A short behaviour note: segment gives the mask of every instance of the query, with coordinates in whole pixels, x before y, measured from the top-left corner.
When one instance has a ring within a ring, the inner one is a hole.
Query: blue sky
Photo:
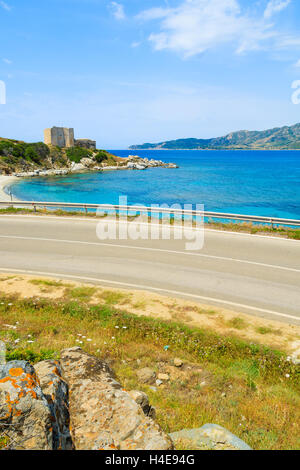
[[[0,79],[7,84],[7,105],[0,105],[0,136],[31,141],[43,140],[43,128],[55,125],[73,126],[77,137],[95,138],[99,148],[124,148],[131,144],[189,137],[208,138],[241,129],[262,129],[300,122],[300,107],[291,102],[292,82],[300,79],[300,0],[41,0],[0,0]]]

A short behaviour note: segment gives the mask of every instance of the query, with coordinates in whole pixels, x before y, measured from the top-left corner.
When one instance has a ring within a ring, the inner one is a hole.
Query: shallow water
[[[120,195],[128,196],[128,204],[199,204],[204,204],[206,211],[215,211],[291,218],[300,219],[300,152],[294,151],[143,151],[111,150],[114,154],[125,157],[131,154],[177,163],[181,168],[177,169],[154,168],[144,171],[113,171],[102,173],[89,173],[55,177],[24,179],[19,181],[11,186],[12,193],[18,198],[25,200],[90,203],[109,203],[118,204]]]

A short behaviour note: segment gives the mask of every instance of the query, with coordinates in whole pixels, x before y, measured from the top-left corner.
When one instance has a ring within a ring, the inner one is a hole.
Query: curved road
[[[184,298],[237,311],[300,325],[300,241],[289,240],[235,233],[205,230],[205,241],[203,249],[198,251],[185,251],[185,241],[175,240],[110,240],[102,241],[97,238],[96,231],[98,221],[91,219],[44,216],[24,216],[2,215],[0,219],[0,272],[13,272],[64,278],[125,288],[151,290],[165,295]]]

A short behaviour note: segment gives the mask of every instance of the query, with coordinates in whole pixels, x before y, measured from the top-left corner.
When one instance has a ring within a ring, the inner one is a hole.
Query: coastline
[[[179,168],[175,163],[165,163],[160,160],[148,160],[148,158],[142,158],[138,156],[131,155],[126,160],[128,165],[121,165],[117,164],[112,166],[97,166],[91,167],[81,163],[72,163],[71,167],[59,169],[41,170],[35,170],[30,172],[16,173],[12,175],[0,175],[0,202],[11,202],[11,196],[4,189],[20,178],[27,177],[40,177],[57,176],[80,173],[101,172],[123,170],[145,170],[149,168],[161,167],[170,169]],[[22,202],[22,199],[18,199],[13,196],[13,201],[18,202]]]
[[[11,201],[11,197],[5,192],[5,188],[10,185],[15,181],[19,179],[18,177],[14,176],[10,176],[0,175],[0,202],[9,202]],[[20,200],[13,197],[13,201],[20,201]]]

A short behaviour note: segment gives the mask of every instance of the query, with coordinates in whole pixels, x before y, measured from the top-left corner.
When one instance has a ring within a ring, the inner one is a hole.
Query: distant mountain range
[[[128,148],[133,150],[150,149],[156,149],[177,150],[181,149],[192,150],[221,150],[228,149],[259,150],[300,149],[300,123],[290,126],[286,126],[279,128],[275,128],[263,131],[248,131],[246,130],[234,132],[222,137],[207,139],[203,139],[191,138],[174,140],[157,143],[147,143],[140,145],[133,145]]]

